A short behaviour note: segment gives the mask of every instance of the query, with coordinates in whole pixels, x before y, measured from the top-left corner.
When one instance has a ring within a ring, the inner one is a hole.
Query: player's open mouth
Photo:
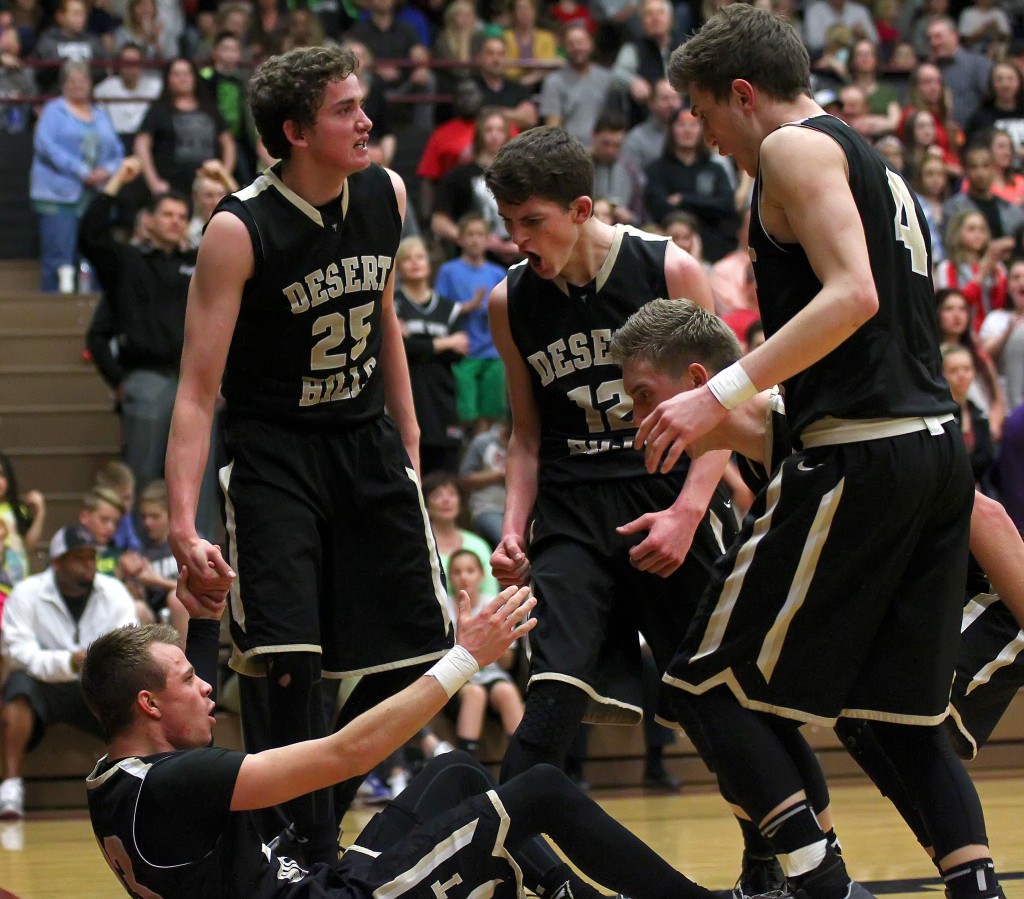
[[[367,149],[368,145],[368,139],[364,139],[356,143],[355,146],[356,149],[363,150]]]
[[[529,263],[535,267],[539,267],[542,261],[541,257],[537,254],[529,251],[525,251],[525,254]]]

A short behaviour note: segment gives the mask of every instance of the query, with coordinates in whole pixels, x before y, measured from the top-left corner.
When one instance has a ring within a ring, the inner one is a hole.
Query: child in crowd
[[[45,498],[38,490],[30,490],[22,497],[19,492],[17,480],[10,459],[6,454],[0,453],[0,521],[4,526],[4,535],[0,542],[3,569],[12,586],[29,574],[30,567],[29,556],[38,543],[45,525]]]
[[[120,499],[124,510],[113,538],[113,542],[120,552],[139,552],[143,546],[136,530],[132,515],[135,504],[136,478],[130,467],[123,462],[116,460],[112,460],[103,466],[96,474],[95,485],[113,491]]]
[[[147,485],[140,495],[139,512],[146,540],[142,553],[144,564],[135,575],[135,580],[144,588],[146,602],[155,615],[162,618],[164,610],[168,610],[168,617],[180,634],[187,633],[188,613],[174,595],[178,571],[178,566],[168,543],[169,529],[169,519],[166,483],[160,479]]]
[[[479,299],[481,305],[467,316],[465,325],[469,340],[468,356],[455,365],[457,407],[460,419],[472,434],[481,433],[503,417],[506,407],[506,392],[504,368],[492,340],[488,320],[486,297],[494,287],[504,279],[506,270],[486,259],[488,232],[487,222],[479,212],[468,212],[458,220],[460,256],[443,264],[439,269],[435,287],[439,294],[459,303],[469,303]]]
[[[456,322],[466,307],[438,293],[431,285],[431,264],[425,243],[419,236],[411,236],[400,241],[395,260],[398,281],[395,292],[395,309],[402,329],[404,345],[408,361],[416,417],[420,427],[420,468],[423,476],[437,470],[455,470],[461,449],[462,434],[456,407],[455,377],[451,367],[466,355],[470,340]]]
[[[514,733],[522,718],[524,706],[522,697],[509,672],[515,661],[516,649],[513,645],[498,661],[485,666],[470,678],[469,682],[459,690],[457,695],[459,706],[456,728],[458,747],[476,756],[487,710],[491,708],[499,715],[505,734],[509,736]],[[462,549],[452,553],[448,566],[448,575],[453,594],[464,590],[470,598],[472,609],[476,612],[490,599],[480,593],[485,571],[478,555],[469,549]]]
[[[474,532],[461,528],[458,524],[461,513],[461,498],[455,474],[448,472],[438,471],[423,477],[422,492],[437,550],[443,568],[447,570],[450,557],[458,550],[469,549],[479,557],[482,566],[489,561],[492,550],[486,541]],[[496,595],[501,587],[488,571],[481,589],[485,595]],[[455,596],[450,582],[448,596]]]
[[[116,577],[121,551],[113,540],[125,511],[125,507],[120,495],[110,488],[96,485],[84,495],[79,515],[79,522],[91,535],[97,546],[97,572]]]

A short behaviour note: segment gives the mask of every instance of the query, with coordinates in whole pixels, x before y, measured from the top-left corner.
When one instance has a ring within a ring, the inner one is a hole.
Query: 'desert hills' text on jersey
[[[255,273],[245,286],[224,373],[223,388],[229,414],[313,426],[344,427],[369,421],[384,412],[384,385],[380,365],[382,292],[392,271],[402,223],[389,173],[376,165],[348,176],[341,198],[323,207],[313,207],[280,181],[278,166],[262,174],[249,186],[224,199],[217,209],[232,213],[245,223],[253,242]]]
[[[581,288],[568,284],[562,279],[546,280],[536,275],[524,261],[509,269],[507,301],[511,335],[528,368],[541,426],[538,483],[565,483],[616,478],[647,476],[642,453],[632,449],[636,430],[632,416],[632,401],[623,388],[621,370],[609,357],[610,338],[632,313],[651,300],[670,296],[664,273],[667,239],[650,235],[620,224],[606,259],[594,280]]]

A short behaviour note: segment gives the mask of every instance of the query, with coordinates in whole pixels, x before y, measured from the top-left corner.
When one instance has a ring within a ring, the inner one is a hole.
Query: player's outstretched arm
[[[201,481],[208,457],[214,407],[239,309],[244,282],[253,274],[254,262],[249,233],[239,218],[225,211],[212,217],[201,244],[189,292],[179,385],[171,424],[166,461],[170,523],[169,543],[179,564],[189,567],[188,590],[197,597],[223,598],[234,575],[218,548],[198,536],[194,524]]]
[[[509,321],[506,280],[497,285],[490,294],[488,309],[492,337],[505,366],[512,417],[512,425],[506,463],[506,504],[501,541],[490,559],[493,575],[504,586],[525,584],[529,576],[529,562],[526,555],[526,532],[529,516],[537,496],[538,463],[540,439],[540,418],[534,399],[528,369],[512,337]]]
[[[527,617],[536,603],[526,588],[509,588],[504,590],[474,616],[468,596],[462,591],[458,598],[459,615],[456,647],[419,680],[360,716],[333,735],[247,756],[240,769],[231,802],[232,811],[267,807],[367,772],[425,726],[478,668],[497,660],[508,647],[531,630],[537,621]]]
[[[1024,540],[1003,506],[977,491],[971,519],[970,547],[993,587],[1016,620],[1020,627],[1024,629]]]

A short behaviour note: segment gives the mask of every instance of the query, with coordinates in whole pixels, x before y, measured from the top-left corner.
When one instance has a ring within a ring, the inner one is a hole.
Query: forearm
[[[364,713],[340,730],[328,737],[270,750],[246,757],[232,799],[232,810],[264,808],[319,789],[324,789],[355,776],[364,774],[418,733],[449,702],[446,692],[433,677],[423,676],[408,687]]]
[[[528,521],[537,496],[537,482],[539,465],[537,447],[528,443],[514,433],[509,440],[508,454],[506,462],[506,503],[503,527],[503,535],[515,535],[525,540]]]
[[[385,399],[388,412],[398,427],[403,444],[413,461],[417,463],[420,434],[413,404],[407,360],[399,324],[392,308],[386,307],[382,319],[383,336],[381,351],[382,372],[385,380]]]
[[[165,467],[166,471],[171,544],[180,563],[179,546],[197,537],[195,518],[200,488],[209,453],[214,401],[213,397],[193,396],[184,383],[179,389],[172,417]]]
[[[216,619],[190,618],[188,626],[185,649],[185,655],[194,668],[198,676],[214,688],[210,698],[216,701],[220,629],[220,621]],[[173,581],[170,590],[174,587]]]
[[[723,475],[731,454],[725,450],[716,450],[702,455],[692,461],[682,489],[673,505],[673,509],[702,517]]]

